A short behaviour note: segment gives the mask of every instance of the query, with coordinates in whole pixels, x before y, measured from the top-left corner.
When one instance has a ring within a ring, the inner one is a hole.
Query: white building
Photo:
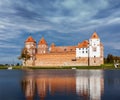
[[[94,32],[88,42],[88,40],[85,40],[81,43],[79,43],[77,48],[76,49],[76,58],[78,59],[83,58],[88,59],[88,65],[96,66],[99,65],[103,64],[103,46],[101,42],[100,43],[100,38],[98,36],[96,32]]]

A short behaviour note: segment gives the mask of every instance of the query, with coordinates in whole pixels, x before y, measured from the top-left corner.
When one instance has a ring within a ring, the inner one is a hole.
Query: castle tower
[[[34,63],[36,51],[36,41],[31,37],[33,36],[29,36],[26,40],[25,43],[25,47],[30,55],[31,56],[30,60],[31,64],[29,65],[35,65],[32,63]]]
[[[55,51],[55,45],[56,44],[52,43],[49,49],[50,53],[56,52]]]
[[[89,49],[88,53],[89,51],[88,56],[89,58],[88,65],[93,66],[98,66],[102,64],[102,61],[100,61],[104,58],[103,57],[101,52],[103,52],[103,48],[102,50],[103,47],[100,42],[100,39],[96,32],[94,32],[89,40]]]
[[[38,48],[37,53],[39,54],[43,54],[48,53],[48,46],[46,40],[42,37],[38,44]]]
[[[31,37],[33,36],[30,36],[26,39],[25,44],[25,49],[26,47],[28,51],[31,56],[35,55],[36,51],[36,41]]]

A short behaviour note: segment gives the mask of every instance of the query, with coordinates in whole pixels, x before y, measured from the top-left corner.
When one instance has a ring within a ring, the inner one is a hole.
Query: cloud
[[[118,0],[97,0],[99,1],[93,0],[33,0],[4,0],[0,0],[0,50],[3,50],[1,54],[5,52],[4,51],[3,49],[9,48],[13,49],[13,48],[17,50],[17,49],[22,48],[23,45],[24,47],[24,41],[27,37],[29,32],[30,33],[34,33],[35,36],[38,40],[38,37],[42,36],[42,35],[46,37],[50,43],[53,42],[53,37],[56,43],[56,44],[63,45],[71,45],[76,43],[84,39],[88,39],[92,32],[96,30],[100,36],[103,42],[104,45],[108,47],[114,49],[120,50],[120,48],[115,45],[115,41],[119,46],[120,40],[119,41],[120,32],[119,26],[120,24],[120,12],[119,14],[120,8],[120,1]],[[62,38],[63,42],[60,42]],[[6,57],[7,55],[9,53],[6,53]],[[19,52],[17,52],[18,56]]]
[[[118,45],[120,45],[119,41],[118,43],[114,42],[108,42],[107,44],[107,41],[104,45],[107,47],[118,50],[120,50],[120,46]]]

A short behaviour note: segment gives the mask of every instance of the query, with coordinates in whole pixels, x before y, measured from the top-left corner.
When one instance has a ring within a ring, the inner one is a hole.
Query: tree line
[[[104,63],[120,63],[120,56],[115,56],[111,54],[108,54],[106,58],[104,58]]]

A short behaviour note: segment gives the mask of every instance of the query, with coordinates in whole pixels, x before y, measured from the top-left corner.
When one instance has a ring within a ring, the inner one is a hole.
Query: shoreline
[[[74,69],[72,70],[79,69],[86,69],[87,70],[94,69],[98,70],[97,69],[105,70],[109,69],[107,70],[112,69],[120,69],[120,65],[118,68],[114,68],[116,67],[112,64],[103,64],[105,65],[97,66],[52,66],[54,67],[46,66],[31,66],[33,67],[27,66],[14,66],[12,67],[11,65],[12,69],[31,69],[35,70],[40,69]],[[0,70],[4,69],[8,69],[9,71],[8,66],[0,66]]]

